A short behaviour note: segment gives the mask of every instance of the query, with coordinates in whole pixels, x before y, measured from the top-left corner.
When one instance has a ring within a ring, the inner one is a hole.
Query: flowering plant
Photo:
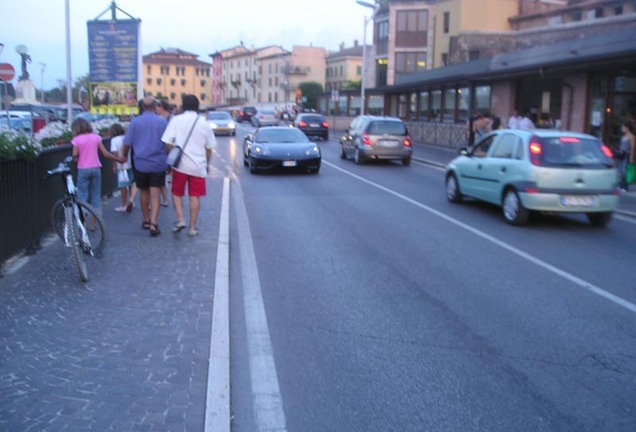
[[[73,138],[71,128],[68,124],[60,122],[51,122],[34,135],[21,131],[5,128],[0,128],[0,160],[3,160],[24,157],[25,159],[32,160],[45,148],[65,143],[70,143]],[[91,123],[94,132],[102,136],[106,135],[111,125],[117,122],[113,119],[104,119]]]

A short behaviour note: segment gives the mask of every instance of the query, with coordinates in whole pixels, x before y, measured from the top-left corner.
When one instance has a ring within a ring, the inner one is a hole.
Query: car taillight
[[[536,137],[533,137],[530,142],[529,146],[530,160],[533,165],[537,166],[541,165],[540,159],[542,152],[542,148],[541,144]]]
[[[368,133],[364,132],[361,137],[361,140],[364,145],[371,145],[371,140]]]
[[[299,127],[306,127],[307,125],[308,124],[304,121],[300,121],[299,123]]]
[[[323,121],[322,124],[323,127],[325,128],[329,128],[329,123],[327,121]]]
[[[603,144],[601,147],[601,149],[606,156],[611,159],[613,158],[613,153],[611,149],[605,145]]]
[[[403,146],[406,147],[410,147],[412,146],[412,142],[411,137],[407,135],[404,139],[403,142]]]

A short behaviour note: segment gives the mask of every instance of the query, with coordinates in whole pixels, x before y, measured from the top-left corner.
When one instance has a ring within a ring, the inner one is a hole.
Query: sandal
[[[185,222],[186,221],[179,221],[173,226],[172,231],[173,233],[177,233],[179,232],[187,226]]]
[[[143,222],[142,223],[142,229],[150,229],[152,224],[151,223],[150,221],[145,221]]]
[[[154,237],[158,236],[161,232],[158,226],[158,224],[151,224],[149,230],[150,228],[150,234],[153,238]]]

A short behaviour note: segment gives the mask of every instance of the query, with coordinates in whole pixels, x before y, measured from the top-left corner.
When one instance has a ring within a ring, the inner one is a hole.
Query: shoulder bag
[[[166,161],[170,167],[177,168],[180,162],[184,150],[187,145],[194,128],[199,118],[198,114],[183,145],[183,148],[176,145],[173,146],[168,154]]]

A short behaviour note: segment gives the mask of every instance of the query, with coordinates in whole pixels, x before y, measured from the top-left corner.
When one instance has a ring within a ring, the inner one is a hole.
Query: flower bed
[[[23,132],[5,128],[0,128],[0,160],[9,160],[17,158],[24,158],[28,160],[32,160],[45,148],[65,143],[70,143],[72,136],[71,130],[68,124],[60,122],[51,122],[34,135]],[[114,119],[97,120],[91,124],[94,131],[102,136],[107,136],[108,130],[112,124],[116,123]]]

